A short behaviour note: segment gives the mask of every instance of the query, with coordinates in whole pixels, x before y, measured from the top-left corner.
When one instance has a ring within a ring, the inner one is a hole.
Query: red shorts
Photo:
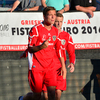
[[[53,70],[49,69],[51,70],[39,71],[33,70],[29,70],[28,77],[29,84],[31,89],[33,92],[38,92],[36,93],[42,92],[43,84],[44,83],[47,87],[52,86],[56,86],[57,82],[57,80],[56,71],[52,69]]]
[[[66,89],[66,85],[67,83],[65,78],[64,80],[62,76],[61,75],[61,68],[60,68],[56,71],[57,75],[57,84],[56,89],[61,89],[59,90],[65,91]],[[45,85],[44,83],[42,91],[43,90],[45,93],[47,90],[47,89]]]
[[[63,76],[61,76],[61,69],[60,67],[57,71],[57,85],[56,89],[61,89],[59,90],[65,91],[66,89],[66,79],[63,79]]]

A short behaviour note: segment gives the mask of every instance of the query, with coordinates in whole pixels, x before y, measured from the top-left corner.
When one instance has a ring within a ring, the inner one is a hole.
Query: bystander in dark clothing
[[[71,0],[70,5],[70,10],[75,10],[85,12],[85,13],[91,15],[88,17],[93,17],[94,15],[94,13],[93,13],[96,9],[96,0]]]

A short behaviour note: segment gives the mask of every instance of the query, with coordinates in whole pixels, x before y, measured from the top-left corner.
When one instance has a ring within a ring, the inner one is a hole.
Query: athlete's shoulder
[[[33,30],[34,29],[43,27],[42,23],[34,25],[31,29]]]
[[[59,36],[65,37],[69,37],[71,35],[69,33],[63,30],[59,33]]]
[[[42,26],[41,22],[40,24],[34,25],[31,29],[29,33],[29,36],[39,36],[39,32],[38,31]]]
[[[71,35],[69,33],[63,30],[62,32],[67,35]]]
[[[32,27],[30,31],[31,31],[31,32],[35,30],[36,31],[41,28],[43,27],[42,23],[38,24],[37,24]]]

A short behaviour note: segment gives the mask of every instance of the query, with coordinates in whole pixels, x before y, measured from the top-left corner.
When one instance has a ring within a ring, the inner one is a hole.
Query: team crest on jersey
[[[53,41],[55,41],[56,40],[56,36],[53,36]]]
[[[61,44],[64,45],[65,45],[66,41],[63,39],[62,41],[61,39]]]

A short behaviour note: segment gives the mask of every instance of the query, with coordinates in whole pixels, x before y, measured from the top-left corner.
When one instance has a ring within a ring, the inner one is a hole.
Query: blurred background
[[[25,95],[26,93],[31,91],[28,82],[27,74],[28,70],[28,63],[27,58],[19,59],[20,55],[23,52],[9,52],[5,51],[7,52],[0,52],[0,100],[17,100],[20,95]],[[94,49],[96,50],[76,50],[76,58],[75,73],[70,73],[68,68],[67,70],[67,90],[62,93],[62,95],[61,100],[85,100],[85,97],[80,93],[79,92],[89,81],[91,76],[94,69],[93,65],[91,61],[91,59],[95,61],[100,62],[100,50],[98,49]],[[94,81],[94,77],[92,76],[91,86],[90,97],[91,99],[89,100],[95,100],[95,94],[93,93]],[[96,63],[96,66],[100,67],[99,63]],[[69,60],[69,59],[68,59],[67,64],[68,66]],[[96,69],[99,70],[100,70],[100,69]]]

